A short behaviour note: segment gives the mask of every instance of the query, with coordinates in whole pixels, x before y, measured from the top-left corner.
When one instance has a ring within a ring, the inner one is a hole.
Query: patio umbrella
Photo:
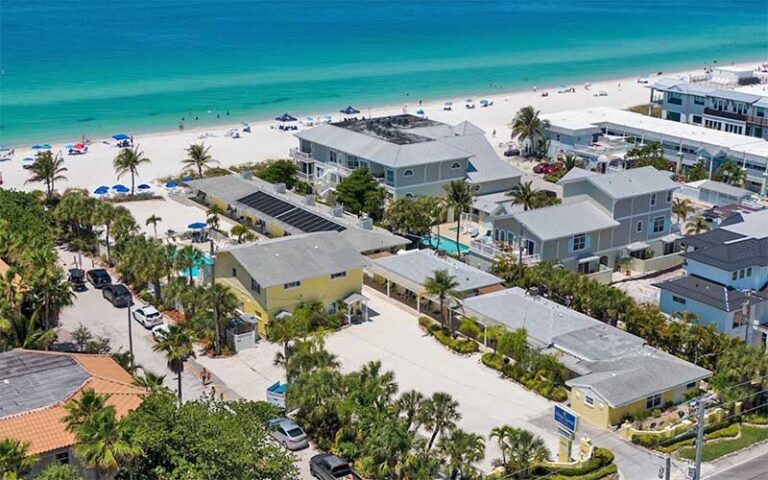
[[[332,120],[332,116],[328,115],[326,115],[323,117],[325,121],[330,122]]]
[[[147,184],[141,184],[137,186],[137,189],[142,190],[146,190],[151,189],[151,186]]]
[[[79,143],[74,145],[74,148],[77,149],[81,150],[85,148],[85,145],[83,143]]]
[[[196,222],[188,225],[188,228],[194,230],[202,229],[207,227],[207,224],[203,222]]]
[[[119,141],[126,140],[130,138],[127,134],[121,133],[119,133],[112,136],[113,139]]]
[[[109,187],[105,186],[100,186],[94,190],[94,194],[99,195],[104,195],[108,193],[109,189]]]
[[[67,144],[66,146],[65,144],[65,149],[73,149],[74,147],[75,146],[71,144]]]
[[[117,185],[119,186],[113,187],[113,188],[116,192],[121,193],[126,193],[130,191],[131,190],[122,185]]]
[[[489,101],[486,99],[481,99],[479,102],[480,105],[485,106],[489,104]]]
[[[353,114],[357,114],[361,112],[351,106],[349,106],[344,109],[341,109],[340,112],[341,113],[349,115]]]
[[[416,112],[417,115],[424,115],[425,113],[426,112],[422,109],[418,109]]]
[[[274,118],[278,121],[281,122],[292,122],[297,121],[297,119],[287,113],[284,114],[280,116]]]
[[[35,160],[35,158],[33,157],[24,157],[23,160],[25,162],[34,162]]]
[[[0,152],[7,151],[11,150],[10,149],[9,147],[2,145],[0,145]]]
[[[36,144],[31,147],[31,148],[37,150],[43,149],[44,147],[44,146],[40,144]]]
[[[183,183],[184,182],[187,182],[193,180],[193,178],[188,176],[186,176],[182,178]]]
[[[165,184],[165,187],[170,188],[174,188],[178,186],[178,185],[176,182],[170,181]]]

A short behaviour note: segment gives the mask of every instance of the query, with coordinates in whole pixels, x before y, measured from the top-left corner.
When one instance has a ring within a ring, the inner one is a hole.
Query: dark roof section
[[[262,191],[258,191],[237,200],[241,203],[306,233],[326,231],[344,231],[346,227],[334,222],[282,200]]]
[[[346,119],[340,122],[330,124],[351,131],[384,140],[397,145],[403,145],[433,141],[434,139],[407,131],[408,129],[415,128],[432,127],[442,125],[442,123],[432,120],[408,114],[393,115],[393,116],[366,119]]]
[[[70,355],[52,355],[27,351],[15,350],[0,354],[0,418],[47,407],[65,400],[79,389],[91,377]]]
[[[683,253],[682,257],[728,271],[732,271],[754,266],[768,266],[768,238],[761,239],[749,238],[736,234],[737,238],[715,246],[699,248],[695,251]]]
[[[718,229],[714,229],[714,230],[696,235],[683,237],[681,241],[684,245],[696,248],[707,248],[723,244],[723,243],[743,237],[743,235],[728,230]]]
[[[743,307],[748,298],[747,294],[735,289],[695,276],[691,275],[655,284],[658,288],[707,305],[718,309],[725,312],[730,312],[735,311]],[[751,304],[761,303],[768,300],[761,294],[752,293]]]

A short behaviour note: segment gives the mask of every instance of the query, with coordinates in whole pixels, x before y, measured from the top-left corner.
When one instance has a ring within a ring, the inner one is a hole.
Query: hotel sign
[[[555,405],[554,410],[554,419],[558,426],[564,430],[573,434],[577,431],[579,418],[577,414],[568,408],[561,405]]]

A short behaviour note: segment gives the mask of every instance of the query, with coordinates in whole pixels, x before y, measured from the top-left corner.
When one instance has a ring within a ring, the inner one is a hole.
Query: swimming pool
[[[211,257],[207,255],[204,255],[201,261],[197,263],[192,267],[190,272],[190,269],[183,269],[178,272],[179,275],[186,276],[190,276],[191,273],[192,278],[198,278],[198,275],[200,267],[211,266],[213,263]]]
[[[455,238],[450,238],[440,235],[433,234],[428,237],[426,236],[422,238],[421,243],[423,246],[442,251],[448,254],[456,255],[458,252],[456,246]],[[470,247],[464,243],[459,243],[460,253],[463,254],[469,251]],[[439,245],[438,242],[438,236],[439,238]]]

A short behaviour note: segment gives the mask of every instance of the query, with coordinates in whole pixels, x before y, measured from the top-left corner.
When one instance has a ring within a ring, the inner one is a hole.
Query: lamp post
[[[129,304],[127,308],[128,332],[129,345],[130,365],[130,371],[133,372],[135,363],[134,356],[133,344],[132,333],[131,310],[131,304]]]
[[[221,339],[220,328],[218,320],[217,297],[215,281],[215,264],[216,258],[213,240],[210,241],[211,271],[211,287],[212,309],[212,313],[215,333],[214,350],[216,355],[221,355]]]

